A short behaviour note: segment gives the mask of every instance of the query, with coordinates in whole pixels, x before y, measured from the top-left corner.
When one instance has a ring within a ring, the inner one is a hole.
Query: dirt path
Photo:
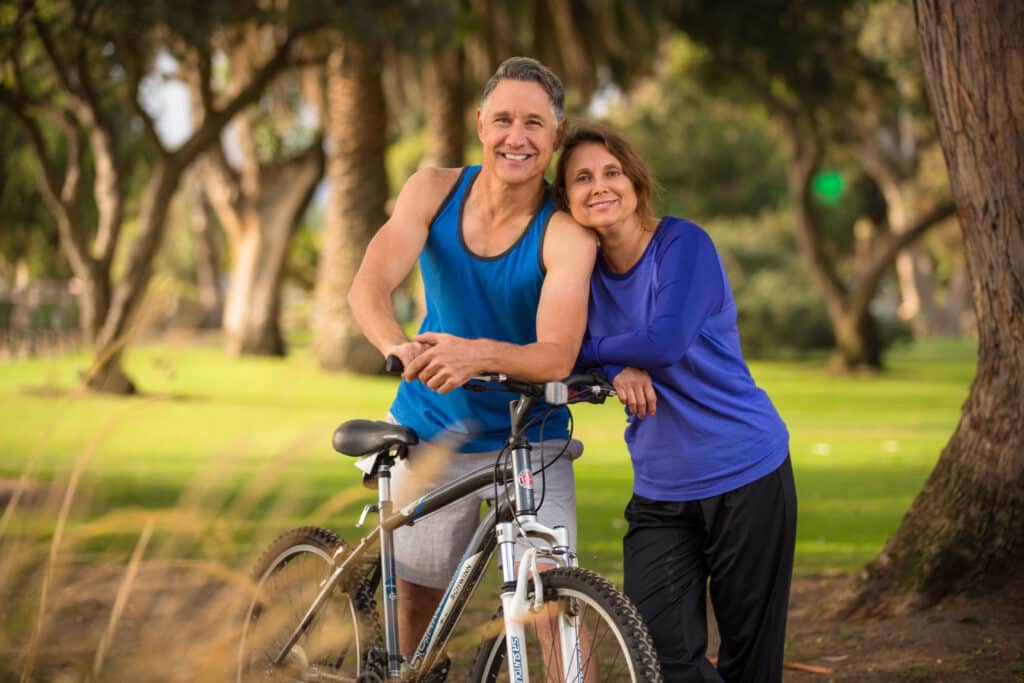
[[[1024,580],[1018,580],[998,595],[981,598],[957,597],[928,610],[879,619],[838,621],[821,618],[848,583],[848,577],[798,579],[793,586],[787,644],[787,660],[833,669],[832,675],[819,675],[788,670],[785,679],[787,683],[840,682],[920,682],[995,683],[1024,681]]]

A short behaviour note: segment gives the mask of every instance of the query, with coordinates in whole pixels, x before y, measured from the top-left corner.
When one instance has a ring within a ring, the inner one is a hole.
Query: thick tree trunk
[[[882,358],[881,347],[876,320],[867,306],[851,310],[844,307],[838,312],[832,312],[834,304],[829,304],[829,309],[836,341],[836,346],[829,363],[830,370],[837,372],[865,371],[872,372],[882,369]]]
[[[840,280],[824,242],[813,207],[811,183],[822,155],[821,145],[814,136],[805,135],[791,119],[789,130],[793,152],[788,175],[789,193],[795,207],[797,244],[804,262],[817,289],[824,299],[836,341],[836,347],[828,366],[834,372],[875,371],[881,369],[881,348],[876,325],[869,306],[877,287],[877,278],[868,278],[858,284],[855,290],[849,291]]]
[[[427,147],[425,165],[441,167],[458,167],[463,165],[465,141],[465,55],[461,46],[448,48],[439,48],[425,61],[422,82],[424,112],[426,117]]]
[[[317,275],[314,345],[319,365],[324,369],[375,373],[382,368],[381,354],[363,337],[347,303],[347,293],[371,236],[386,221],[385,204],[389,193],[385,165],[386,137],[386,107],[380,72],[381,66],[379,51],[350,39],[332,53],[328,61],[328,111],[327,115],[328,151],[327,174],[330,185],[327,217]]]
[[[965,0],[953,4],[940,0],[916,0],[917,24],[929,95],[937,121],[963,235],[978,322],[979,350],[977,373],[958,426],[926,484],[880,555],[865,568],[858,592],[848,605],[848,612],[878,612],[904,597],[918,605],[928,605],[952,593],[996,590],[1024,563],[1024,194],[1020,190],[1020,169],[1024,167],[1024,104],[1019,85],[1024,82],[1024,6],[1013,0]]]
[[[282,163],[261,165],[254,159],[249,161],[257,167],[255,187],[245,189],[224,174],[207,173],[207,191],[223,223],[232,227],[227,230],[232,259],[232,269],[224,308],[223,325],[226,352],[230,355],[284,355],[286,347],[280,328],[280,299],[283,274],[289,244],[299,225],[324,170],[323,141],[317,138],[303,154]],[[233,189],[213,187],[217,183],[233,183]],[[212,167],[208,163],[203,170],[210,171]]]
[[[230,241],[232,267],[225,302],[222,326],[224,334],[225,351],[231,356],[246,355],[285,355],[285,344],[278,325],[277,292],[268,292],[267,281],[273,279],[277,283],[280,279],[274,277],[270,255],[273,239],[255,211],[248,211],[248,216],[241,221],[242,232]]]

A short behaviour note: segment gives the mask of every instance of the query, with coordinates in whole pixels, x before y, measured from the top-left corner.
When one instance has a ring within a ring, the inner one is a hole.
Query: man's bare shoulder
[[[415,184],[417,193],[424,192],[428,193],[437,192],[447,194],[462,172],[463,168],[450,168],[424,167],[419,169],[407,180],[406,185]]]
[[[399,196],[399,204],[402,208],[411,210],[422,217],[428,217],[434,214],[457,181],[462,170],[461,168],[447,168],[425,167],[416,171],[408,178],[403,186]]]
[[[551,216],[543,249],[545,268],[549,269],[553,263],[566,262],[576,264],[589,262],[591,266],[595,260],[598,241],[596,233],[579,225],[570,214],[564,211],[557,211]]]
[[[549,223],[549,231],[559,240],[566,240],[570,243],[597,245],[597,236],[595,232],[579,225],[570,214],[559,209],[553,213]]]
[[[397,221],[425,225],[436,212],[458,179],[461,169],[425,167],[416,171],[406,180],[399,193],[390,223]]]

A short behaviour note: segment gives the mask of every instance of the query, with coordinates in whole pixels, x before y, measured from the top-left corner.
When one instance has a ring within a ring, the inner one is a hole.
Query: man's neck
[[[474,188],[474,199],[480,212],[499,220],[523,214],[533,214],[540,203],[544,190],[543,176],[539,176],[527,182],[511,184],[503,181],[484,167]]]

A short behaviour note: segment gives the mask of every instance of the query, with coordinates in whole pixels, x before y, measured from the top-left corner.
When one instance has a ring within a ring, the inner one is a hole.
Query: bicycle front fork
[[[546,608],[542,575],[537,566],[537,548],[530,547],[523,552],[517,567],[515,562],[516,526],[511,521],[497,524],[497,534],[503,581],[501,597],[506,639],[506,659],[510,681],[529,681],[526,627],[531,621],[548,619],[541,612]],[[551,641],[541,647],[557,648],[564,681],[582,681],[583,670],[578,624],[575,611],[563,609],[563,605],[555,603],[559,607],[554,628],[547,631],[538,630],[538,637],[550,637]],[[554,551],[551,555],[560,560],[563,566],[575,565],[575,557],[569,550],[568,530],[563,527],[549,528],[538,523],[533,516],[520,521],[519,526],[532,537],[542,538],[550,543]],[[529,589],[532,583],[533,597],[529,598]]]

